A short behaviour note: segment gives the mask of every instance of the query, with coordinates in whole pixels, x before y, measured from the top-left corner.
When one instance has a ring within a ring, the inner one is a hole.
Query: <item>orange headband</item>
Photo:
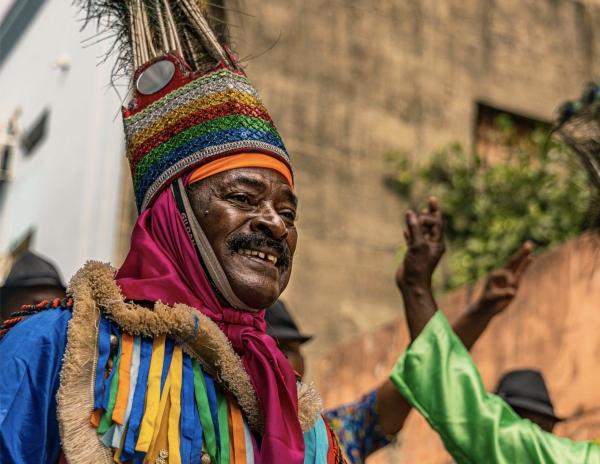
[[[233,169],[240,168],[246,168],[250,167],[271,169],[276,171],[283,175],[287,180],[293,192],[293,183],[291,171],[286,164],[270,156],[258,153],[241,153],[243,154],[232,155],[212,161],[194,170],[191,175],[188,181],[188,185],[194,183],[219,173]]]

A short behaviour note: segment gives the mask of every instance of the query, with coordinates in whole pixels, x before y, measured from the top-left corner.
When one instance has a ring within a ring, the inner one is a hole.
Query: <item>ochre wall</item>
[[[556,434],[579,440],[600,438],[600,237],[597,233],[584,235],[562,246],[539,255],[524,276],[517,297],[504,313],[496,317],[471,351],[487,390],[493,391],[504,371],[520,368],[536,368],[544,374],[557,415],[571,419],[556,426]],[[404,319],[397,320],[349,341],[327,354],[318,366],[319,389],[324,398],[327,407],[350,401],[381,383],[408,342],[408,333]],[[377,453],[369,463],[446,464],[450,461],[436,433],[432,431],[419,414],[412,411],[397,443]],[[479,290],[480,284],[475,288],[463,287],[441,298],[439,306],[451,322],[459,316]]]
[[[402,217],[405,208],[382,184],[384,152],[401,149],[416,157],[449,140],[472,143],[476,101],[541,120],[550,120],[557,105],[578,95],[584,83],[600,75],[600,5],[597,0],[568,1],[564,0],[380,0],[376,1],[334,0],[226,0],[232,36],[232,45],[241,59],[253,54],[254,59],[244,61],[248,75],[257,88],[280,131],[293,160],[298,193],[300,197],[299,220],[300,239],[291,285],[283,295],[304,331],[318,335],[305,349],[309,359],[308,378],[314,378],[315,366],[325,352],[345,340],[401,316],[392,277],[396,259],[395,246],[401,241]],[[238,15],[231,10],[241,10],[250,16]]]

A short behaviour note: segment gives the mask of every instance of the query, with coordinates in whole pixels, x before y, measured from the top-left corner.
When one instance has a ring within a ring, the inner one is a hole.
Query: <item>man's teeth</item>
[[[265,259],[271,262],[275,265],[277,262],[277,258],[274,256],[270,254],[253,250],[241,248],[239,248],[237,252],[241,255],[249,255],[256,256],[262,259]]]

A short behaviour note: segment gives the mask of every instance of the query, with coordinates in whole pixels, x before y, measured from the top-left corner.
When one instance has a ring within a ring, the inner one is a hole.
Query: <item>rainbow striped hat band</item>
[[[284,162],[291,169],[289,156],[273,122],[256,91],[230,54],[229,58],[233,65],[228,65],[223,61],[211,69],[194,73],[179,53],[173,51],[143,65],[134,75],[134,98],[123,111],[127,156],[129,160],[138,212],[142,213],[152,202],[160,191],[185,172],[211,160],[239,153],[263,153]]]

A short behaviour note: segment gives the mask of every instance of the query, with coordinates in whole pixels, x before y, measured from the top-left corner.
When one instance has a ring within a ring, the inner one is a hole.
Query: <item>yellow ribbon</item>
[[[155,427],[157,429],[156,424],[161,400],[160,391],[165,349],[166,334],[162,334],[154,338],[148,380],[148,386],[146,398],[145,411],[142,419],[139,436],[135,448],[136,451],[148,452],[153,441]],[[168,391],[167,389],[168,377],[164,387],[164,391]],[[162,395],[165,397],[169,395]]]
[[[181,346],[175,346],[170,367],[169,375],[171,382],[170,398],[171,402],[168,423],[169,464],[181,464],[180,445],[180,427],[181,405],[181,394],[183,371],[183,354]]]
[[[167,403],[170,402],[170,397],[169,393],[171,388],[172,377],[170,373],[168,374],[163,390],[163,394],[161,398],[158,410],[158,419],[155,425],[153,432],[150,449],[149,450],[144,461],[144,464],[154,464],[155,461],[158,454],[163,447],[164,437],[164,430],[168,424],[168,420],[165,422],[165,410],[168,409]],[[162,439],[158,441],[159,432],[162,438]]]

